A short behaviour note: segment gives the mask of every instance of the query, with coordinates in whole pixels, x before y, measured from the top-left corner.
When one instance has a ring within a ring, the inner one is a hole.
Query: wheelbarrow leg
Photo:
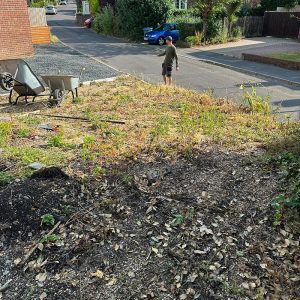
[[[11,105],[12,101],[12,94],[13,90],[11,90],[9,96],[9,102]]]
[[[74,91],[72,90],[71,89],[72,97],[73,102],[75,99],[74,95]]]
[[[78,89],[76,87],[75,92],[77,98],[78,96]]]
[[[19,99],[21,96],[20,95],[16,98],[16,102],[15,100],[14,105],[16,105],[17,104]]]

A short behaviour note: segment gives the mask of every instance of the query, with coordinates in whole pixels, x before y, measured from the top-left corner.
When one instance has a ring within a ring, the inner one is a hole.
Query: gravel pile
[[[118,74],[116,71],[100,63],[98,63],[94,60],[87,57],[72,49],[67,47],[60,43],[54,44],[37,46],[34,57],[27,59],[26,60],[35,73],[39,75],[44,74],[59,74],[74,75],[79,76],[83,68],[86,68],[83,72],[81,77],[81,81],[89,81],[117,76]]]

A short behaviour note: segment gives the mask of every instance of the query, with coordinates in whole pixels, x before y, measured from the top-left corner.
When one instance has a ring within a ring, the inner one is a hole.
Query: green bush
[[[238,39],[242,37],[242,31],[241,27],[238,26],[233,29],[231,34],[233,38],[234,38]]]
[[[105,34],[106,35],[113,35],[114,33],[114,14],[113,10],[111,6],[105,6],[101,12],[100,14],[97,14],[93,22],[93,28],[96,32]]]
[[[196,32],[194,36],[190,36],[186,37],[185,42],[192,46],[196,45],[200,45],[202,40],[202,34],[200,32]]]
[[[198,23],[177,23],[177,27],[180,32],[180,40],[184,41],[188,36],[194,36],[195,34],[195,32],[201,32],[203,27],[202,23],[200,22]]]
[[[216,16],[212,16],[208,21],[208,26],[206,36],[206,43],[218,44],[219,43],[225,43],[227,40],[227,28],[224,28],[223,24],[223,20],[219,18]]]
[[[168,18],[172,8],[173,4],[173,0],[118,0],[116,8],[118,17],[119,29],[122,36],[128,37],[132,39],[141,39],[143,36],[143,28],[150,26],[155,28],[159,24],[165,23]]]
[[[100,12],[100,8],[99,1],[97,0],[89,0],[90,9],[92,13],[98,13]]]
[[[190,9],[186,10],[178,9],[174,10],[172,10],[168,19],[168,22],[175,23],[181,23],[196,24],[200,22],[201,18],[196,14],[194,10]]]
[[[31,2],[30,7],[41,8],[46,6],[50,4],[50,5],[54,5],[56,6],[58,5],[58,1],[56,0],[49,0],[51,1],[43,0],[34,0],[32,1]]]

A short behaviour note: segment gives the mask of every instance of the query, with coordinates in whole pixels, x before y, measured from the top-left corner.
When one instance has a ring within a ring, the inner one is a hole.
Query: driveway
[[[48,23],[52,28],[52,33],[58,36],[63,42],[77,50],[94,57],[111,66],[123,72],[138,76],[153,83],[161,83],[160,71],[162,59],[156,55],[160,47],[128,43],[120,39],[98,35],[91,30],[79,27],[74,24],[74,18],[76,7],[73,2],[68,5],[59,7],[59,11],[57,15],[48,17]],[[199,60],[196,56],[192,59],[186,55],[185,50],[179,50],[179,54],[186,57],[180,57],[180,71],[175,74],[176,85],[200,91],[210,90],[214,92],[215,96],[220,97],[233,99],[236,103],[241,103],[242,93],[240,89],[241,84],[250,82],[256,84],[259,95],[270,95],[273,103],[278,104],[282,104],[282,110],[292,112],[296,118],[300,119],[300,88],[284,85],[279,82],[272,80],[268,80],[237,71],[206,63]]]

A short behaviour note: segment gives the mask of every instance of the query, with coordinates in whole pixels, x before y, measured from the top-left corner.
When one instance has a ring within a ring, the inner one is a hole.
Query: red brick
[[[31,31],[28,13],[27,2],[26,0],[0,0],[0,60],[28,57],[33,55],[33,49],[32,42]]]

